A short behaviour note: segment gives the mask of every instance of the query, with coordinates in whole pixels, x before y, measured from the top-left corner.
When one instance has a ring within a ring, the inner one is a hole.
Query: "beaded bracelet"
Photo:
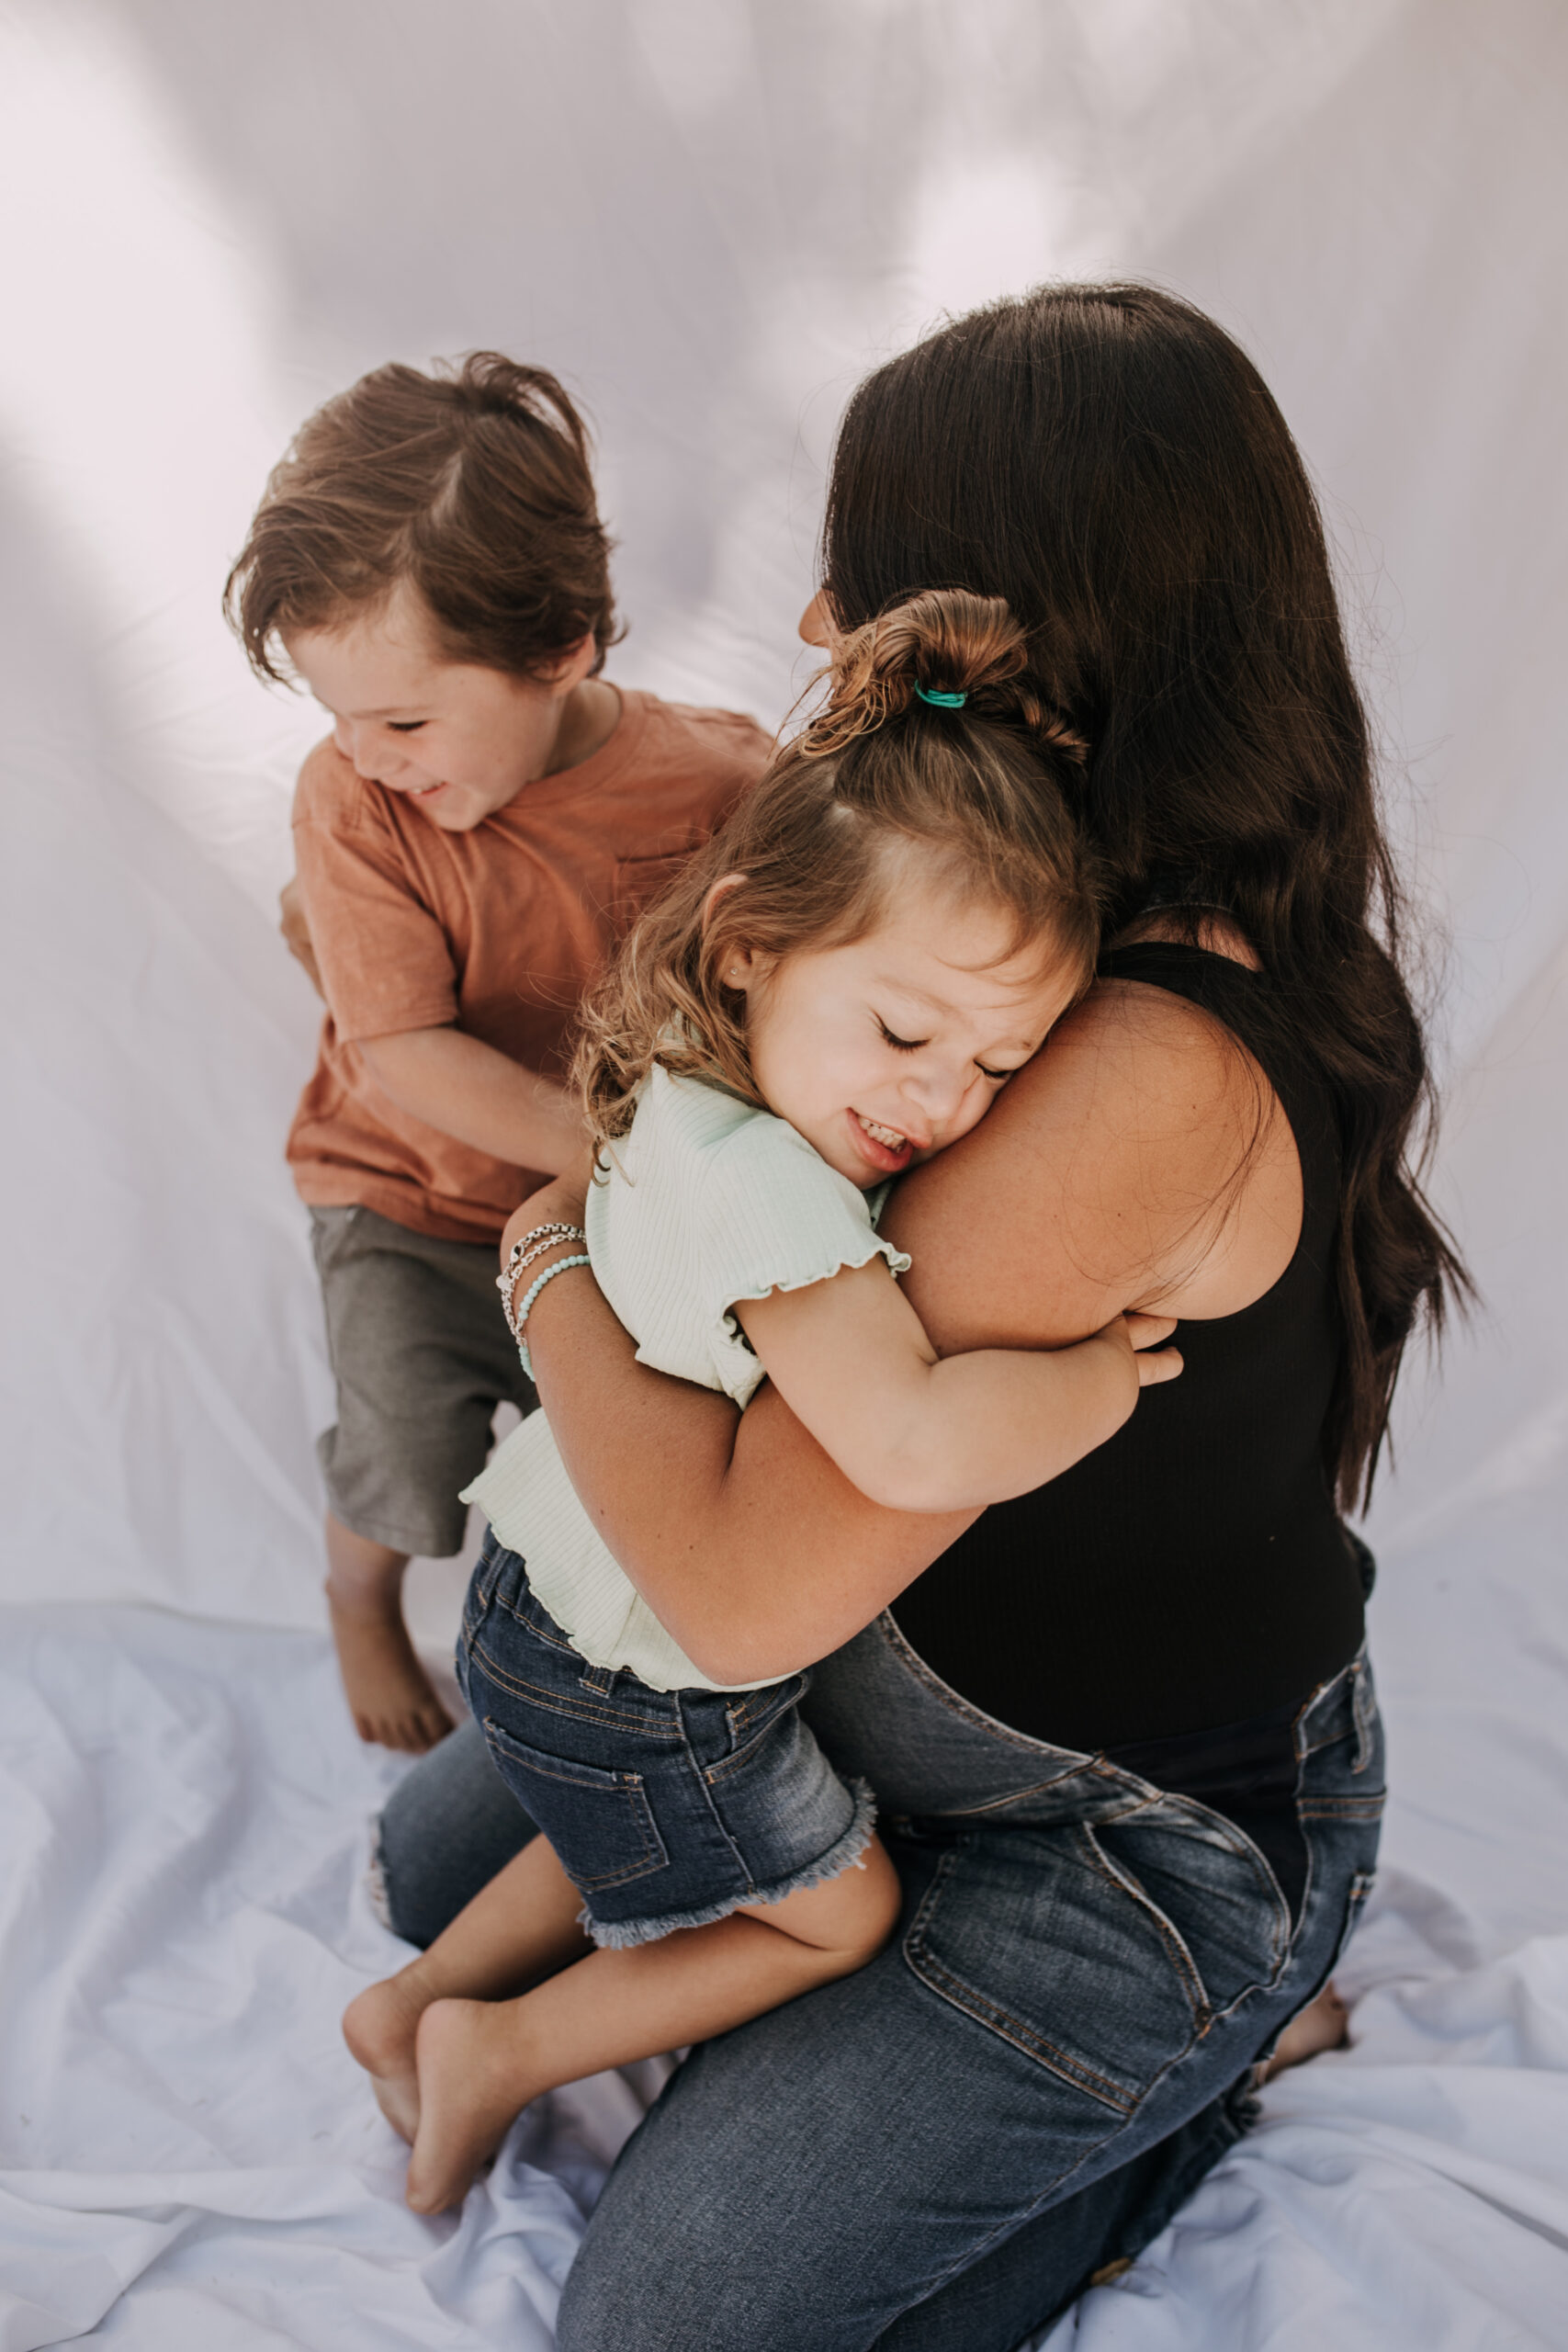
[[[502,1272],[495,1278],[509,1329],[520,1348],[522,1344],[521,1322],[514,1315],[513,1304],[518,1281],[528,1266],[562,1240],[587,1241],[584,1230],[575,1226],[558,1222],[535,1227],[513,1242]]]
[[[523,1333],[530,1309],[543,1288],[559,1273],[578,1266],[591,1266],[592,1261],[587,1253],[579,1253],[558,1261],[538,1275],[525,1295],[513,1328],[517,1335],[520,1359],[525,1374],[531,1381],[534,1377],[530,1355]]]

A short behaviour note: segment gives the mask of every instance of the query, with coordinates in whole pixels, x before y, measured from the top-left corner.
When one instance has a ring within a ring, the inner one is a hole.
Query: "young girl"
[[[1055,1354],[985,1350],[940,1362],[894,1278],[909,1264],[874,1229],[887,1180],[966,1134],[1089,981],[1099,936],[1095,878],[1068,809],[1080,747],[1021,684],[1026,639],[1001,603],[959,593],[921,594],[840,644],[827,708],[637,930],[591,1013],[579,1067],[600,1152],[583,1232],[543,1227],[517,1241],[502,1281],[518,1334],[542,1285],[588,1262],[649,1363],[746,1401],[767,1375],[840,1467],[868,1497],[909,1511],[972,1509],[1037,1487],[1104,1442],[1131,1413],[1141,1382],[1171,1377],[1179,1360],[1134,1352],[1169,1336],[1169,1321],[1133,1315]],[[470,1490],[492,1522],[469,1592],[458,1669],[500,1772],[543,1832],[414,1963],[352,2004],[344,2030],[389,2117],[412,2142],[408,2202],[428,2211],[456,2202],[523,2104],[569,2079],[720,2032],[871,1960],[895,1926],[898,1883],[874,1830],[870,1791],[840,1781],[797,1713],[811,1657],[783,1680],[722,1687],[682,1653],[603,1546],[540,1415],[517,1431]]]

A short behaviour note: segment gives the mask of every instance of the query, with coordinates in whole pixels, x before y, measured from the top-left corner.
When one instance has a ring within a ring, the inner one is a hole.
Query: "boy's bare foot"
[[[511,2123],[532,2095],[526,2086],[514,2005],[442,1997],[430,2005],[420,2019],[417,2033],[419,2124],[409,2168],[406,2200],[412,2211],[432,2214],[459,2204],[475,2177],[498,2149]]]
[[[1292,2018],[1280,2036],[1274,2053],[1260,2077],[1265,2083],[1286,2069],[1328,2049],[1342,2046],[1348,2038],[1348,2009],[1331,1983],[1310,2005]]]
[[[360,1738],[407,1753],[424,1753],[452,1731],[453,1724],[419,1661],[403,1623],[400,1596],[344,1596],[329,1583],[326,1597],[344,1692]]]
[[[412,2145],[420,2122],[420,2100],[415,2052],[419,2021],[427,2005],[406,1972],[368,1987],[352,2001],[343,2018],[343,2033],[352,2055],[370,2075],[376,2098],[388,2120]]]

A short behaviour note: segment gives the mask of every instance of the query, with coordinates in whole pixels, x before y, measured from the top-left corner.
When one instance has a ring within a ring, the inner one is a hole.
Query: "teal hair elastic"
[[[938,707],[957,709],[964,706],[967,699],[967,691],[953,692],[939,690],[929,690],[917,682],[915,691],[918,696],[926,703]]]

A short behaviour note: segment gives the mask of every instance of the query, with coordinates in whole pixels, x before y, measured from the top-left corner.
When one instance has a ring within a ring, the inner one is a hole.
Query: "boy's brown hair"
[[[722,978],[738,948],[750,947],[773,963],[795,953],[848,944],[869,933],[899,885],[908,850],[936,853],[955,897],[988,899],[1012,918],[1012,953],[1034,944],[1087,988],[1093,975],[1102,914],[1100,867],[1076,820],[1086,752],[1085,741],[1042,698],[1028,674],[1028,638],[1001,600],[950,590],[919,594],[835,643],[826,705],[635,926],[614,966],[584,1004],[574,1075],[596,1143],[612,1143],[630,1128],[641,1086],[654,1063],[760,1103],[746,1036],[747,1000]]]
[[[444,658],[526,677],[536,674],[591,631],[597,643],[596,673],[618,634],[609,578],[610,540],[598,514],[585,424],[553,374],[481,351],[428,375],[399,363],[378,368],[312,413],[274,471],[223,593],[225,613],[258,675],[283,682],[280,639],[291,631],[332,627],[381,605],[405,582],[429,609]]]

